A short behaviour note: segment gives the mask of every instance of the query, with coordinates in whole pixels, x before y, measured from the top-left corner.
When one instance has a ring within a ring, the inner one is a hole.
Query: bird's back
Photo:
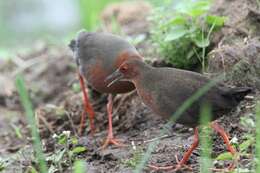
[[[111,72],[111,69],[115,70],[117,68],[113,68],[114,63],[119,56],[124,52],[126,52],[134,54],[138,54],[137,49],[136,51],[135,47],[130,44],[125,40],[118,36],[112,34],[106,33],[99,33],[93,32],[85,33],[79,34],[78,39],[79,49],[79,53],[80,51],[81,55],[77,56],[84,61],[89,61],[89,63],[91,63],[95,62],[95,60],[101,59],[104,64],[104,68],[108,68]]]
[[[152,93],[153,100],[155,100],[153,107],[157,113],[164,117],[168,118],[189,98],[199,89],[211,81],[206,77],[198,73],[172,68],[153,68],[146,73],[144,73],[142,85],[145,85],[146,90]],[[217,84],[217,85],[213,87],[200,98],[182,115],[180,117],[177,122],[191,126],[196,126],[199,120],[199,116],[200,108],[203,102],[209,103],[212,107],[213,115],[213,119],[218,118],[222,113],[230,110],[237,105],[242,98],[250,91],[246,89],[242,89],[240,92],[236,92],[235,89],[231,89],[221,84]],[[242,95],[241,99],[235,99],[235,96],[239,94]]]

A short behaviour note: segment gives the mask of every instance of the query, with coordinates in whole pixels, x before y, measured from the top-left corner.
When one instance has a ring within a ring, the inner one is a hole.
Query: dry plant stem
[[[36,117],[39,117],[37,118],[43,122],[43,123],[52,134],[56,133],[55,132],[53,129],[51,124],[47,121],[45,117],[43,117],[41,113],[40,114],[41,110],[37,110],[36,112],[35,110]]]
[[[176,169],[178,168],[177,167],[172,165],[173,166],[167,166],[159,167],[152,165],[147,166],[150,167],[152,169],[156,170],[160,170],[169,171],[174,169],[174,171],[177,171],[181,169],[181,168]],[[184,169],[188,169],[186,170],[192,171],[192,168],[190,166],[183,164],[185,165],[182,165],[183,170]],[[180,162],[178,159],[178,157],[179,156],[175,155],[175,159],[177,164],[181,163]]]
[[[15,56],[17,57],[11,59],[13,63],[14,62],[17,66],[18,67],[12,74],[12,76],[16,76],[19,73],[21,73],[25,70],[29,68],[34,65],[39,64],[44,61],[47,61],[43,58],[41,57],[43,56],[41,56],[34,58],[33,58],[29,60],[24,60],[18,56]]]
[[[66,114],[68,118],[72,128],[74,134],[78,136],[75,126],[75,125],[69,113],[67,111]]]
[[[175,136],[176,135],[164,135],[160,137],[158,137],[144,141],[143,140],[144,145],[146,143],[153,142],[154,141],[163,139],[168,138]]]
[[[125,101],[131,97],[135,94],[136,94],[136,90],[133,91],[129,93],[124,94],[120,99],[116,109],[114,110],[114,114],[116,114],[121,106],[125,103]]]
[[[123,144],[122,144],[117,140],[119,139],[115,139],[113,134],[112,117],[113,105],[112,94],[109,94],[108,99],[107,109],[108,117],[108,135],[106,140],[102,147],[102,149],[104,149],[110,144],[112,144],[120,147],[127,146]]]
[[[232,172],[232,171],[234,168],[234,164],[232,164],[226,169],[225,169],[211,168],[210,170],[214,172],[228,173]]]
[[[85,89],[85,84],[83,76],[82,76],[79,71],[78,74],[80,82],[80,86],[83,93],[84,105],[84,111],[81,117],[80,127],[79,134],[82,135],[84,131],[86,119],[86,115],[84,114],[88,113],[90,124],[91,134],[94,135],[95,128],[94,127],[94,118],[95,114],[92,106],[90,103],[87,92],[88,92],[86,88]]]

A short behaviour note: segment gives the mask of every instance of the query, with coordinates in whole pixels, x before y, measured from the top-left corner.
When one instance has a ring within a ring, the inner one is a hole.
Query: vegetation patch
[[[172,63],[178,68],[191,69],[195,68],[198,66],[200,66],[204,72],[207,60],[206,58],[210,44],[211,34],[218,29],[223,26],[226,18],[224,17],[209,14],[209,11],[212,4],[212,0],[200,0],[196,1],[190,0],[185,0],[181,1],[175,1],[168,3],[166,3],[162,6],[156,8],[153,14],[150,18],[153,23],[153,26],[151,31],[152,35],[152,40],[158,48],[159,52],[166,61]]]

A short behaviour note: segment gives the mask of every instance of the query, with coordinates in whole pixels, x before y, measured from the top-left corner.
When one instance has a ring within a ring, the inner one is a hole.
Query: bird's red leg
[[[218,132],[224,141],[224,142],[226,145],[229,152],[233,155],[237,154],[236,153],[236,149],[230,144],[229,136],[228,135],[222,127],[216,122],[212,122],[211,125],[212,128],[217,132]],[[230,170],[234,169],[234,163],[233,163],[229,166],[228,170]]]
[[[123,146],[127,146],[123,144],[122,145],[119,141],[118,143],[118,140],[114,138],[113,134],[112,119],[113,102],[112,98],[112,94],[109,94],[108,99],[107,109],[108,117],[108,135],[106,140],[102,147],[103,149],[107,147],[110,143],[111,144],[122,147]]]
[[[223,128],[219,125],[218,124],[217,122],[213,122],[212,121],[211,126],[214,130],[220,134],[224,141],[226,145],[228,150],[229,150],[232,155],[233,155],[237,152],[236,151],[230,143],[229,137],[228,135]]]
[[[178,161],[177,157],[176,156],[177,164],[176,166],[171,166],[159,167],[151,165],[148,166],[151,168],[157,170],[170,170],[174,169],[176,171],[183,167],[184,165],[184,168],[187,161],[188,161],[194,149],[196,149],[199,143],[198,127],[197,129],[197,126],[194,130],[195,133],[193,142],[191,146],[188,150],[189,151],[186,151],[181,161]],[[189,166],[188,169],[191,169]]]
[[[84,131],[85,126],[86,116],[85,114],[88,113],[90,124],[91,133],[93,136],[94,132],[94,115],[95,115],[92,105],[90,103],[89,98],[88,100],[87,88],[85,88],[85,84],[83,76],[78,72],[78,73],[80,84],[81,89],[83,93],[84,110],[84,111],[81,117],[80,128],[80,135],[82,135]]]

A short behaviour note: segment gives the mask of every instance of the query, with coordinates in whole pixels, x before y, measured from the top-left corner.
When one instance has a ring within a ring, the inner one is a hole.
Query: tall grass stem
[[[21,74],[18,74],[15,79],[16,87],[18,91],[20,98],[21,103],[25,111],[26,117],[29,124],[32,138],[33,142],[33,148],[36,155],[36,158],[39,164],[39,168],[41,173],[47,173],[47,164],[46,164],[44,155],[42,149],[42,144],[40,140],[40,136],[38,132],[38,129],[36,125],[33,107],[29,97],[28,91],[27,91],[25,86],[25,82]]]
[[[212,168],[212,160],[211,158],[212,146],[211,131],[212,131],[210,127],[208,125],[211,120],[212,114],[210,105],[206,104],[205,103],[202,107],[200,115],[200,123],[202,126],[202,128],[199,136],[200,138],[200,146],[201,150],[200,165],[200,172],[203,173],[209,173],[211,172],[210,168]]]
[[[260,101],[258,101],[256,105],[256,147],[255,145],[256,151],[256,160],[257,158],[256,171],[254,172],[260,173]]]

